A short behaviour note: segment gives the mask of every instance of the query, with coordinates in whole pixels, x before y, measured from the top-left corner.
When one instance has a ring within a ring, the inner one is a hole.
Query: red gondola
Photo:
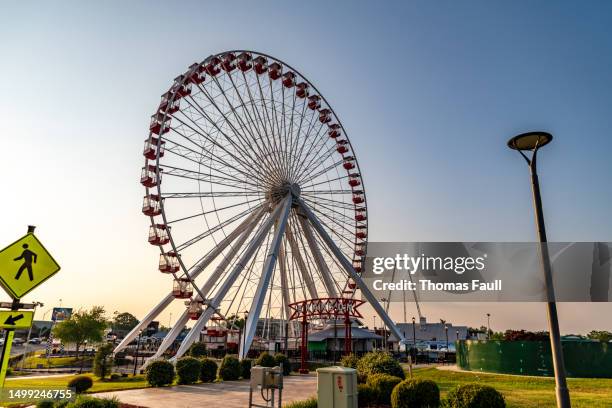
[[[283,78],[282,82],[285,87],[288,88],[292,88],[295,84],[295,73],[291,72],[285,72],[287,73],[283,74]]]
[[[198,300],[194,300],[190,302],[185,302],[189,304],[188,305],[187,311],[188,315],[191,320],[198,320],[201,315],[203,311],[202,302]]]
[[[304,98],[308,96],[308,84],[304,83],[306,82],[301,82],[296,85],[296,96],[300,98]]]
[[[155,224],[150,226],[148,240],[150,244],[154,245],[159,246],[167,244],[170,240],[168,232],[170,228],[163,224]]]
[[[346,156],[348,157],[344,157],[344,161],[343,166],[346,170],[350,170],[355,168],[354,159],[354,157],[350,156]]]
[[[334,124],[330,124],[329,127],[328,134],[330,138],[336,138],[340,136],[341,134],[341,128],[339,124],[335,123]]]
[[[158,176],[157,167],[154,165],[148,165],[143,167],[141,173],[141,179],[140,181],[143,186],[150,188],[156,186],[161,179],[161,169],[159,169],[159,179]]]
[[[354,261],[353,264],[353,269],[358,273],[360,273],[362,270],[361,261]]]
[[[331,121],[331,110],[326,108],[319,111],[319,121],[322,123],[327,123]]]
[[[252,68],[251,59],[252,59],[251,55],[245,52],[242,52],[238,57],[238,61],[237,65],[239,69],[243,72],[246,72]]]
[[[365,239],[367,236],[366,232],[361,231],[356,233],[356,237],[360,239]]]
[[[180,98],[172,100],[173,93],[167,92],[162,95],[162,99],[159,108],[160,112],[168,114],[172,114],[178,111],[179,109]]]
[[[224,71],[229,72],[233,71],[236,67],[235,61],[236,57],[233,53],[229,53],[224,56],[222,63],[221,61],[221,66]]]
[[[309,102],[308,103],[308,108],[312,110],[314,110],[319,109],[321,105],[320,100],[321,99],[319,95],[312,95],[308,97]]]
[[[171,117],[163,114],[162,112],[158,112],[151,116],[150,127],[150,131],[155,134],[160,135],[167,133],[170,129],[170,125]]]
[[[220,69],[218,67],[220,61],[218,57],[213,57],[209,62],[209,63],[205,65],[205,69],[208,74],[212,76],[216,76],[220,73]]]
[[[359,174],[354,173],[349,175],[349,180],[348,182],[351,187],[353,187],[353,188],[358,186],[361,185],[360,176]]]
[[[365,208],[359,208],[356,210],[355,219],[355,220],[361,222],[361,221],[365,221],[367,219],[366,212]]]
[[[205,80],[205,71],[201,69],[201,65],[197,63],[193,63],[189,68],[190,68],[189,75],[189,81],[192,83],[197,85],[203,83]]]
[[[151,194],[143,197],[142,211],[144,215],[151,216],[156,216],[161,214],[161,204],[159,195]]]
[[[182,299],[190,298],[193,294],[193,289],[190,281],[186,278],[178,278],[174,280],[172,293],[175,298]]]
[[[353,203],[358,204],[362,203],[365,201],[362,193],[360,192],[354,192],[353,197],[352,199]]]
[[[254,69],[257,74],[260,75],[264,73],[268,70],[267,60],[264,56],[260,56],[254,59]]]
[[[191,83],[188,83],[184,84],[185,75],[182,74],[180,75],[174,79],[174,84],[172,88],[172,91],[176,93],[176,97],[174,98],[180,98],[185,97],[191,94]]]
[[[269,77],[273,80],[275,80],[281,77],[282,73],[282,67],[279,63],[275,62],[269,66],[268,71]]]
[[[176,253],[172,251],[160,255],[159,264],[159,270],[164,273],[174,273],[179,271],[180,266],[178,258]]]
[[[159,157],[163,157],[165,150],[164,146],[166,141],[160,141],[160,139],[152,136],[149,139],[145,140],[143,155],[147,158],[151,160],[156,159],[158,151],[159,149]]]

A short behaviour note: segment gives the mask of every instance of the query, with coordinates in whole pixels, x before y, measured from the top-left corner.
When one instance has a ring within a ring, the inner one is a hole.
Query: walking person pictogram
[[[33,274],[32,263],[36,263],[37,259],[37,254],[32,251],[28,249],[28,244],[24,244],[21,246],[25,249],[20,256],[14,259],[14,261],[18,261],[22,259],[24,260],[23,264],[20,267],[15,277],[18,281],[24,269],[27,269],[30,281],[34,280]]]

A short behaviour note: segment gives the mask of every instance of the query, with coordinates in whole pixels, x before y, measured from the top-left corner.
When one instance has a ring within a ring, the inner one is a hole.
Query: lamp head
[[[547,144],[552,141],[553,137],[550,133],[539,131],[529,132],[520,134],[510,139],[507,144],[509,148],[516,150],[532,150],[537,147],[541,147]]]

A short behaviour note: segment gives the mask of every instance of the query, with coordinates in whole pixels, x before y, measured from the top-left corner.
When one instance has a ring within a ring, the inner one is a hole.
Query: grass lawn
[[[415,378],[431,379],[436,382],[440,388],[443,396],[452,388],[460,384],[475,382],[491,386],[504,394],[508,407],[533,408],[556,407],[554,389],[554,382],[553,378],[486,374],[474,372],[460,372],[441,370],[434,368],[421,368],[413,370]],[[612,407],[612,379],[585,379],[569,378],[568,383],[573,408],[597,408]]]
[[[143,375],[138,375],[134,377],[121,377],[116,380],[110,380],[102,381],[96,377],[89,374],[84,374],[92,377],[94,381],[93,386],[86,393],[113,391],[149,387]],[[4,388],[50,387],[66,387],[69,381],[77,375],[71,376],[62,376],[43,378],[23,378],[7,381]]]

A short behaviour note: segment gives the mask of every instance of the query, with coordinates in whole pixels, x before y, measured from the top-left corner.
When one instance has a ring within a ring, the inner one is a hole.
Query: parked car
[[[21,338],[13,338],[13,342],[12,340],[13,345],[21,345],[25,343],[25,340]]]
[[[39,344],[41,343],[41,339],[39,338],[32,338],[27,342],[30,344]]]

